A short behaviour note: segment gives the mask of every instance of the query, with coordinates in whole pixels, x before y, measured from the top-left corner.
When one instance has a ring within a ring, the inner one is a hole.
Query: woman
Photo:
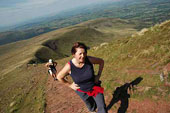
[[[76,42],[72,48],[71,52],[73,56],[73,58],[67,63],[66,64],[62,70],[58,73],[57,78],[58,80],[62,82],[66,85],[73,89],[81,98],[85,103],[87,107],[91,113],[95,113],[97,107],[98,110],[97,113],[107,113],[105,102],[104,100],[103,89],[99,84],[100,84],[99,78],[100,78],[103,69],[104,63],[104,62],[102,59],[94,57],[88,56],[87,55],[87,48],[83,43],[77,42]],[[99,64],[99,68],[98,73],[95,77],[94,73],[93,64]],[[67,75],[68,75],[69,73],[74,82],[72,83],[70,83],[63,78]]]
[[[51,59],[48,60],[50,61],[46,63],[46,67],[48,67],[48,72],[54,79],[54,81],[57,80],[56,76],[57,70],[56,69],[57,63],[55,62]]]

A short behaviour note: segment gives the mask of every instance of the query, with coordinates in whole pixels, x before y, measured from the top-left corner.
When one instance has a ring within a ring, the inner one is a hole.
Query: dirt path
[[[58,81],[54,81],[52,77],[50,75],[48,78],[46,89],[46,105],[45,113],[89,113],[87,108],[86,107],[84,103],[76,93],[70,88],[66,86]],[[57,70],[59,70],[62,68],[57,68]],[[111,110],[109,113],[113,113]]]
[[[46,95],[46,101],[47,105],[46,109],[46,113],[85,113],[88,111],[85,109],[82,108],[86,108],[85,107],[82,101],[80,101],[80,99],[73,90],[69,88],[61,83],[57,82],[59,81],[54,81],[50,76],[47,84],[48,89]]]
[[[47,84],[46,93],[46,102],[47,104],[46,109],[46,113],[88,113],[86,107],[83,102],[82,102],[80,98],[72,89],[57,81],[55,81],[49,76]]]
[[[78,95],[71,89],[63,84],[57,81],[54,81],[50,75],[47,82],[46,95],[46,104],[47,104],[46,108],[45,113],[89,113],[85,105]],[[170,102],[160,101],[158,101],[156,102],[149,99],[146,99],[142,101],[140,101],[133,99],[130,98],[129,101],[129,106],[127,110],[127,113],[170,113]],[[119,101],[113,105],[112,108],[108,113],[117,113],[117,111],[120,106],[120,101]],[[105,95],[106,103],[107,106],[111,100],[112,97],[108,95]]]

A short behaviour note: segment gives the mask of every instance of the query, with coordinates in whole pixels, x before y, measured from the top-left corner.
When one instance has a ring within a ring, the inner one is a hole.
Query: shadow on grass
[[[121,104],[117,112],[118,113],[125,113],[128,107],[129,103],[130,94],[128,94],[128,90],[131,90],[134,86],[139,84],[143,79],[142,77],[139,77],[137,78],[131,82],[129,83],[125,83],[125,84],[121,86],[116,88],[116,89],[113,93],[113,97],[110,103],[107,107],[107,110],[110,110],[113,105],[119,101],[121,101]]]

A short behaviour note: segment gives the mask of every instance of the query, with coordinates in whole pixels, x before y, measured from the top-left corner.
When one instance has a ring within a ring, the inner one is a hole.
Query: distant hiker
[[[104,66],[104,62],[102,59],[90,56],[87,56],[87,48],[85,44],[78,42],[76,42],[73,46],[71,52],[73,56],[73,58],[67,63],[66,64],[62,70],[58,73],[57,78],[58,80],[71,88],[78,94],[85,103],[87,107],[91,113],[95,113],[97,107],[97,110],[98,108],[97,113],[107,113],[104,97],[103,93],[104,91],[104,90],[100,85],[101,81],[99,79],[101,75]],[[94,73],[93,64],[98,64],[99,66],[98,74],[95,77]],[[66,79],[65,81],[64,77],[69,74],[71,76],[74,82],[73,83],[69,83]]]
[[[48,60],[50,61],[45,64],[46,66],[47,68],[48,66],[48,72],[54,79],[54,81],[58,79],[56,77],[57,69],[56,71],[57,62],[55,62],[51,59]]]

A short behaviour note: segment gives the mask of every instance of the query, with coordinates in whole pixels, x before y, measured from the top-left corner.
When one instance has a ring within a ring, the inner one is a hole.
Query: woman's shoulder
[[[89,56],[86,57],[89,59],[93,58],[95,57]]]
[[[86,58],[86,62],[91,62],[89,63],[93,64],[93,59],[95,58],[91,56],[87,56]]]
[[[48,61],[45,65],[45,66],[49,66],[49,62]]]
[[[67,62],[63,68],[62,70],[69,71],[70,71],[71,68],[69,62]]]
[[[70,59],[70,60],[66,62],[65,66],[69,66],[70,67],[73,62],[74,58]]]

